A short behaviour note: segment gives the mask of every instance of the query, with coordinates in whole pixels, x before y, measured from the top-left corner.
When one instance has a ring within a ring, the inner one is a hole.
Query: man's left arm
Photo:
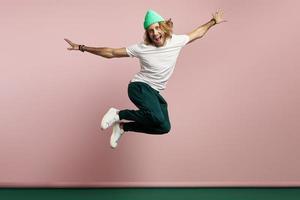
[[[207,31],[213,26],[220,23],[225,22],[227,21],[225,20],[223,20],[223,13],[220,9],[220,11],[217,11],[214,15],[213,13],[213,18],[208,22],[202,25],[193,31],[187,34],[189,37],[189,42],[187,43],[190,43],[204,36]]]

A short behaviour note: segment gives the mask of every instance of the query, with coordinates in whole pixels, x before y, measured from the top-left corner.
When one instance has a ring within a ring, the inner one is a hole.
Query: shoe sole
[[[110,144],[111,148],[115,149],[118,145],[118,141],[119,141],[122,135],[123,134],[121,134],[117,141],[116,141],[114,145],[113,146],[111,141]],[[114,134],[117,124],[114,124],[113,127],[113,132]],[[112,135],[111,138],[113,135],[112,133]]]
[[[101,123],[101,130],[104,130],[108,128],[109,127],[103,127],[107,124],[104,122],[108,121],[106,119],[114,110],[114,108],[110,108],[103,117]]]

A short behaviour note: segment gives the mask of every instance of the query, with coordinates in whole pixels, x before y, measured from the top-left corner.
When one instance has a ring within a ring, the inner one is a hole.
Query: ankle
[[[118,117],[117,116],[119,122],[121,120],[120,113],[119,112],[121,111],[117,111],[116,113]]]
[[[124,130],[123,128],[123,124],[125,123],[121,122],[120,124],[120,128]]]

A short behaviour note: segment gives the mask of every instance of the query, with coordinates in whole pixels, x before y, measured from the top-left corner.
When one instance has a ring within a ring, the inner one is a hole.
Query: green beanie
[[[154,11],[150,9],[149,9],[146,14],[145,16],[144,23],[144,29],[146,29],[151,25],[158,22],[165,21],[164,18]]]

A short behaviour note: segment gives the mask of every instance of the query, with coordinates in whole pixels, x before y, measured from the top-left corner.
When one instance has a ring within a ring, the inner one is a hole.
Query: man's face
[[[150,38],[152,42],[155,46],[159,47],[164,45],[166,39],[165,36],[164,32],[160,29],[159,24],[160,23],[155,23],[153,24],[149,27],[148,27],[147,31]]]

